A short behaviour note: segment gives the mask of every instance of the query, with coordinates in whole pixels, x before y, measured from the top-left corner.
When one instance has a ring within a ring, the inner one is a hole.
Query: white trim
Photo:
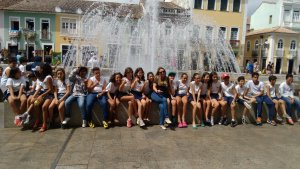
[[[79,21],[78,17],[73,17],[69,16],[71,17],[62,16],[61,18],[60,16],[60,36],[64,36],[77,37],[79,36]],[[70,20],[75,20],[76,26],[75,33],[73,34],[66,33],[62,33],[62,20],[65,19],[69,20],[68,25],[68,29],[70,29]]]
[[[11,24],[12,18],[16,18],[18,20],[19,24],[19,32],[21,29],[21,24],[20,17],[16,16],[9,16],[9,30],[11,30]]]
[[[49,18],[40,18],[40,39],[42,39],[42,20],[48,20],[49,25],[48,30],[48,37],[49,35],[48,39],[44,39],[47,40],[51,40],[51,19]]]
[[[251,52],[251,41],[249,39],[246,43],[246,52]],[[248,48],[248,42],[250,44],[249,47],[249,51],[247,50]]]
[[[227,36],[228,32],[228,28],[225,26],[220,26],[219,29],[219,34],[222,27],[225,28],[224,37],[225,40],[229,38]]]
[[[24,28],[26,28],[26,20],[29,19],[33,19],[34,25],[34,30],[32,31],[36,31],[36,25],[35,18],[33,17],[25,17],[24,20]]]
[[[239,11],[237,12],[241,13],[242,11],[241,7],[242,9],[242,4],[243,0],[240,0],[240,4]],[[233,11],[234,7],[234,1],[236,0],[232,0],[232,12],[235,12]]]
[[[278,40],[276,44],[276,49],[279,50],[284,50],[284,42],[283,38],[278,38]],[[278,48],[278,45],[280,40],[282,40],[282,48]]]
[[[42,50],[44,50],[44,47],[45,45],[52,46],[52,50],[55,51],[55,47],[54,43],[41,43]]]
[[[291,41],[290,39],[289,50],[293,50],[297,51],[297,40],[296,39],[292,39]],[[291,47],[290,49],[292,41],[295,41],[295,49],[291,49]]]
[[[5,47],[6,47],[7,50],[10,43],[11,45],[11,42],[10,41],[6,41]],[[18,47],[18,51],[20,48],[20,42],[17,43]]]

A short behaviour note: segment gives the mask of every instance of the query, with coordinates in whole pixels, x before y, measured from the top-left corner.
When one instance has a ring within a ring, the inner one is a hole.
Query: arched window
[[[247,52],[251,51],[250,50],[251,44],[249,40],[247,43]]]
[[[294,40],[292,40],[290,46],[290,50],[295,50],[296,48],[296,41]]]
[[[255,43],[254,49],[257,50],[258,50],[259,44],[258,45],[258,40],[256,40]]]
[[[281,38],[278,42],[278,47],[276,48],[280,49],[283,49],[283,40]]]

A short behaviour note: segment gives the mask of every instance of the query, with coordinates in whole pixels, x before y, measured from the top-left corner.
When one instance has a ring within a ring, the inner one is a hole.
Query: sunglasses
[[[159,73],[165,73],[165,71],[159,71]]]

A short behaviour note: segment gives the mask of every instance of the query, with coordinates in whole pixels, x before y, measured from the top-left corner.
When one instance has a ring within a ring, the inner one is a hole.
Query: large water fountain
[[[89,59],[95,55],[99,61],[100,67],[104,70],[109,70],[109,72],[119,71],[123,72],[124,68],[129,66],[134,69],[138,67],[143,67],[145,72],[154,71],[160,66],[164,67],[170,71],[182,72],[201,71],[234,72],[240,73],[240,69],[237,63],[233,52],[229,43],[224,40],[223,35],[218,26],[206,21],[199,23],[192,23],[192,11],[186,10],[167,19],[161,19],[161,10],[159,0],[147,0],[138,5],[118,4],[95,2],[84,15],[81,21],[81,30],[79,38],[75,40],[64,58],[64,67],[69,68],[78,65],[87,65]]]

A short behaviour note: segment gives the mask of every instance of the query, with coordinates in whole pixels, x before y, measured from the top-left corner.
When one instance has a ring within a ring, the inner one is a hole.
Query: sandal
[[[130,128],[132,127],[132,121],[133,120],[129,119],[127,121],[127,127]]]
[[[103,123],[103,127],[106,129],[108,129],[109,126],[107,122],[105,121],[101,122]]]
[[[39,124],[39,120],[35,120],[35,122],[33,126],[33,130],[36,130],[38,128]]]
[[[180,121],[178,124],[178,128],[183,128],[183,125]]]
[[[184,122],[182,122],[182,126],[185,128],[189,126],[187,124],[184,120]]]
[[[95,126],[93,122],[91,120],[89,123],[89,127],[91,128],[95,128]]]
[[[287,123],[291,125],[294,125],[294,123],[292,119],[293,118],[287,118]]]
[[[193,129],[198,129],[198,126],[195,124],[192,125]]]
[[[164,130],[168,129],[163,125],[160,125],[160,127]]]
[[[270,124],[273,126],[277,126],[277,124],[273,119]]]

